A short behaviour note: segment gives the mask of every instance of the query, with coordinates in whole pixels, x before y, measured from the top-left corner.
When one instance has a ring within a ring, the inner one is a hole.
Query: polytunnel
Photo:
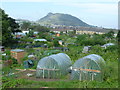
[[[89,55],[77,60],[73,65],[72,68],[71,76],[71,80],[81,80],[79,81],[87,80],[91,80],[102,81],[104,70],[105,66],[105,62],[103,58],[101,56],[94,54],[90,54],[92,55]]]
[[[68,69],[72,64],[70,57],[66,54],[62,53],[57,53],[59,54],[55,54],[42,58],[38,63],[36,73],[36,77],[45,78],[51,78],[60,77],[62,75],[68,74],[69,69],[68,71]]]

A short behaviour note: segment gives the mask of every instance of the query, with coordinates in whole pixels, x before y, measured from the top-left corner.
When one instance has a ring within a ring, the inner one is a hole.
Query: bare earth
[[[33,71],[27,70],[19,73],[17,73],[18,77],[16,78],[21,79],[26,79],[36,81],[69,81],[67,80],[55,79],[46,79],[40,78],[36,78],[35,73],[37,72]],[[28,73],[32,74],[34,75],[30,77],[26,75],[28,74]]]

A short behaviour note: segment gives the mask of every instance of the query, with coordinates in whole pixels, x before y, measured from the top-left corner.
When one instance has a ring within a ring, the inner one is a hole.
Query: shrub
[[[19,85],[23,84],[24,80],[22,79],[16,79],[5,77],[3,77],[2,80],[3,84],[2,82],[2,89],[9,88],[14,88],[18,86]]]
[[[107,46],[106,51],[113,51],[118,50],[118,45],[113,45],[108,47]]]
[[[18,64],[17,59],[13,58],[11,59],[13,63],[14,64]]]

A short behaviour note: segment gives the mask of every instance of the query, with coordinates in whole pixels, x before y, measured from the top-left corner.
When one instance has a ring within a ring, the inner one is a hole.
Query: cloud
[[[2,0],[2,2],[48,2],[50,0]]]
[[[108,14],[117,15],[118,7],[118,5],[114,3],[55,3],[53,4],[64,6],[74,7],[79,8],[84,11],[92,13],[95,13],[100,14],[98,13]]]
[[[38,5],[42,7],[40,8],[44,8],[45,11],[41,11],[41,13],[37,16],[37,14],[33,15],[30,16],[31,19],[36,19],[36,17],[41,17],[40,16],[42,12],[42,15],[46,14],[48,10],[49,12],[49,10],[53,12],[61,12],[70,14],[77,17],[86,22],[94,25],[103,26],[113,27],[117,27],[118,13],[118,1],[120,0],[2,0],[2,2],[28,2],[26,3],[33,2],[40,2],[37,4],[42,4],[43,2],[43,5],[47,5],[45,8],[42,6],[42,5]],[[10,11],[15,17],[17,16],[21,17],[25,18],[29,18],[27,14],[26,15],[25,17],[25,15],[21,15],[21,16],[18,14],[19,15],[14,15],[12,11],[10,10]],[[9,5],[9,3],[5,3],[6,5]],[[32,5],[35,6],[35,5],[36,4]],[[9,6],[5,6],[7,7]],[[11,8],[7,8],[9,9]],[[14,8],[13,10],[15,10]],[[52,6],[49,6],[50,5]],[[49,8],[47,9],[46,8]]]
[[[99,3],[100,2],[118,2],[120,0],[2,0],[2,2],[69,2],[67,3],[72,2],[82,2],[85,3],[94,2],[98,3],[97,2]]]

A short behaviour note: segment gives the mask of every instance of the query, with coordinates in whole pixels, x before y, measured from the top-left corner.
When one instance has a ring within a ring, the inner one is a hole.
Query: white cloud
[[[88,12],[95,13],[100,14],[98,13],[108,14],[117,15],[118,7],[118,5],[114,3],[112,4],[113,3],[107,4],[109,3],[53,3],[55,4],[63,6],[61,5],[66,6],[68,6],[80,8],[80,9],[85,11]]]
[[[115,27],[115,28],[117,27],[118,13],[118,4],[116,3],[77,3],[73,2],[75,3],[55,3],[53,4],[69,7],[73,7],[77,8],[72,15],[76,16],[82,20],[88,23],[89,24],[98,25],[96,26],[111,27]],[[103,22],[104,20],[104,24]]]
[[[50,0],[2,0],[2,2],[48,2]]]
[[[67,3],[72,2],[86,2],[84,3],[93,2],[99,2],[97,3],[102,2],[118,2],[120,0],[2,0],[2,2],[69,2]]]

